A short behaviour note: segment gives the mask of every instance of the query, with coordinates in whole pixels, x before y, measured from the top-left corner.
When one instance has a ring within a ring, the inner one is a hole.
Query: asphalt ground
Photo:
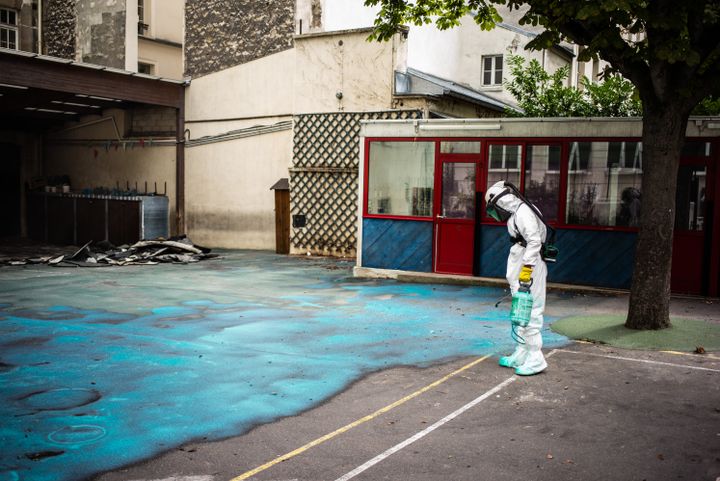
[[[0,453],[0,481],[86,479],[72,472],[104,470],[99,466],[125,466],[95,477],[99,480],[210,481],[249,479],[265,480],[582,479],[670,479],[717,480],[720,476],[720,354],[711,351],[704,354],[639,351],[573,342],[544,329],[549,367],[545,374],[519,379],[496,363],[511,347],[503,306],[493,307],[501,289],[352,279],[348,260],[290,258],[267,253],[227,251],[221,259],[191,265],[94,269],[63,269],[41,266],[0,268],[0,381],[3,385],[0,434],[6,457]],[[550,290],[546,312],[548,323],[571,316],[617,315],[627,311],[627,294]],[[714,299],[673,298],[671,315],[720,325],[720,304]],[[251,430],[241,423],[244,408],[254,411]]]
[[[99,481],[154,480],[173,481],[260,480],[270,481],[311,480],[456,480],[715,480],[720,478],[720,357],[712,354],[698,355],[661,352],[623,350],[587,343],[576,343],[547,352],[549,368],[538,376],[521,378],[496,364],[496,357],[463,359],[423,369],[399,368],[373,373],[322,405],[304,413],[258,427],[244,435],[217,442],[188,444],[144,463],[97,477]]]

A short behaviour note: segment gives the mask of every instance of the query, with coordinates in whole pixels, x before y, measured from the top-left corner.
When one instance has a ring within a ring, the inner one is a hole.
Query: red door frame
[[[451,272],[446,270],[438,269],[440,252],[440,230],[442,225],[456,225],[465,226],[473,231],[471,243],[467,247],[472,255],[474,247],[474,232],[477,215],[472,219],[448,219],[441,216],[442,211],[443,163],[471,163],[475,165],[475,196],[478,195],[477,187],[479,178],[483,171],[482,167],[483,153],[485,142],[478,139],[471,139],[481,143],[480,153],[465,154],[453,153],[440,153],[440,139],[436,148],[435,179],[433,207],[433,251],[432,260],[433,272],[447,274],[467,275],[471,276],[473,272],[473,261],[472,259],[469,268],[466,272]],[[451,139],[455,141],[466,141],[463,139]],[[475,209],[478,203],[474,198]]]
[[[700,280],[700,291],[694,294],[707,295],[715,298],[720,294],[718,285],[720,280],[720,249],[711,246],[717,246],[720,239],[720,208],[718,195],[720,191],[720,151],[720,141],[711,142],[710,156],[683,156],[680,161],[680,166],[702,166],[706,168],[706,202],[712,206],[711,230],[705,229],[700,233],[685,231],[678,231],[684,236],[702,236],[703,242],[700,254],[702,258],[698,261],[708,267],[708,278]],[[683,262],[677,257],[684,254],[682,250],[676,249],[674,244],[673,253],[674,262]],[[705,257],[705,247],[707,241],[711,247],[708,258]],[[708,219],[704,220],[707,226]],[[688,255],[698,254],[693,252]]]

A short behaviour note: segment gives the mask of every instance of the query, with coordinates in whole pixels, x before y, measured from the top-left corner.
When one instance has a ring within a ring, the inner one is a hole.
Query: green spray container
[[[521,283],[519,289],[513,294],[510,315],[510,317],[512,324],[520,327],[525,327],[529,324],[530,320],[533,303],[532,295],[530,292],[530,284]]]

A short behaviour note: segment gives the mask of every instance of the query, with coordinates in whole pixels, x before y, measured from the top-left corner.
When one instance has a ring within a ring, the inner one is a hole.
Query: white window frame
[[[496,54],[494,55],[481,56],[481,85],[484,87],[497,87],[502,86],[502,82],[504,63],[503,54]],[[485,78],[488,71],[486,68],[486,59],[490,59],[491,63],[489,73],[490,71],[490,83],[485,83]],[[497,62],[499,58],[502,64],[498,70],[497,66]],[[499,73],[500,79],[498,83],[497,79],[497,74]]]
[[[502,147],[502,167],[491,167],[492,162],[490,157],[491,155],[489,151],[488,155],[488,172],[521,172],[522,166],[522,158],[524,146],[520,144],[509,143],[511,144],[490,144],[489,149],[490,151],[494,147]],[[508,162],[507,147],[518,147],[517,158],[515,159],[517,163],[517,168],[508,168]]]
[[[0,12],[4,12],[8,20],[7,22],[0,21],[0,32],[5,33],[7,40],[5,45],[0,45],[0,47],[10,49],[19,50],[19,41],[18,18],[19,13],[15,10],[6,8],[0,8]],[[9,18],[11,14],[14,15],[15,23],[9,23]],[[14,46],[10,47],[10,40],[11,34],[14,38]]]

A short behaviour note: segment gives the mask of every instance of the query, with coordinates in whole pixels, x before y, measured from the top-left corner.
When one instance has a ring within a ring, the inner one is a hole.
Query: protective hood
[[[507,222],[512,215],[516,212],[522,203],[521,199],[516,196],[511,188],[505,185],[505,181],[499,181],[489,188],[485,196],[487,214],[497,220],[503,222]]]

